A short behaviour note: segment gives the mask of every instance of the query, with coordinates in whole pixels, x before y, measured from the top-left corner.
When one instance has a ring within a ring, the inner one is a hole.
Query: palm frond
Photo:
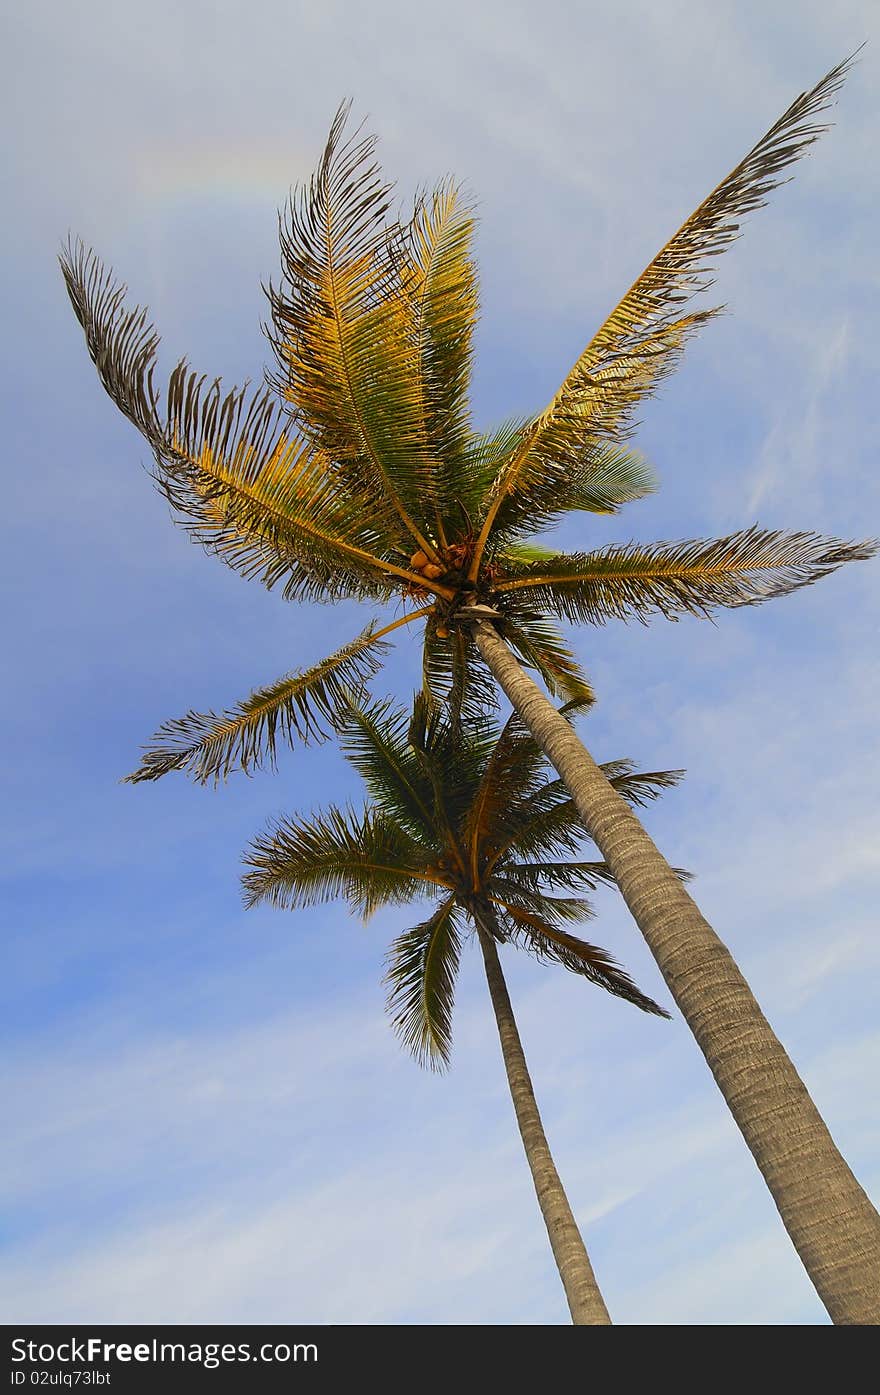
[[[451,720],[470,727],[479,722],[497,706],[497,687],[470,634],[463,629],[437,633],[443,621],[434,615],[426,624],[423,637],[422,663],[423,693],[433,705],[446,711]]]
[[[784,181],[784,173],[829,127],[816,119],[829,108],[847,76],[851,58],[833,68],[811,91],[801,94],[724,180],[709,194],[643,271],[585,348],[546,409],[537,417],[495,483],[483,523],[478,554],[485,545],[503,502],[516,492],[527,492],[541,476],[556,479],[561,488],[591,440],[602,434],[621,440],[629,429],[633,410],[674,368],[687,341],[717,311],[710,309],[682,315],[682,304],[711,285],[711,262],[739,236],[741,219],[765,204],[771,191]]]
[[[231,394],[221,401],[219,384],[205,391],[183,365],[183,376],[190,378],[192,386],[172,381],[168,397],[187,414],[174,422],[173,449],[159,452],[154,480],[193,539],[248,579],[256,578],[270,590],[281,581],[285,600],[331,601],[343,598],[387,600],[407,572],[386,557],[400,555],[397,541],[365,522],[357,503],[342,490],[338,474],[326,457],[295,437],[290,439],[277,407],[268,394],[255,395],[247,411],[241,412],[246,394]],[[242,420],[231,450],[225,455],[215,437],[225,420]]]
[[[510,940],[526,949],[543,962],[555,962],[611,993],[637,1006],[647,1013],[669,1018],[670,1014],[640,990],[629,976],[606,951],[547,923],[539,916],[499,900],[495,902],[503,912],[502,926]]]
[[[487,878],[495,868],[503,864],[506,875],[508,853],[525,827],[551,812],[561,802],[570,802],[570,794],[559,779],[547,779],[547,758],[515,710],[503,728],[486,762],[462,827],[463,840],[468,852],[473,886]],[[560,708],[560,714],[570,721],[580,712],[589,709],[594,700],[591,693],[585,693]],[[573,823],[567,850],[573,853],[582,837],[582,830]]]
[[[226,392],[181,360],[170,375],[164,408],[155,382],[156,358],[160,340],[143,307],[126,305],[126,287],[80,242],[69,244],[60,261],[67,288],[101,381],[109,396],[147,440],[156,461],[154,480],[186,526],[191,537],[247,577],[256,577],[270,588],[282,581],[288,599],[385,598],[391,576],[416,582],[418,578],[392,561],[405,547],[405,534],[396,518],[386,528],[380,516],[355,497],[333,461],[293,433],[285,411],[267,391],[235,387]]]
[[[387,1008],[395,1031],[420,1063],[436,1070],[448,1066],[451,1049],[451,1023],[455,984],[461,952],[461,933],[457,920],[455,898],[451,896],[438,905],[431,917],[396,938],[389,950],[385,982],[388,986]]]
[[[616,886],[616,882],[604,861],[579,861],[563,861],[503,862],[504,877],[512,884],[517,884],[533,890],[539,890],[546,884],[575,891],[593,891],[600,885]]]
[[[386,700],[368,704],[353,704],[340,734],[340,746],[346,757],[360,775],[371,797],[392,817],[398,820],[411,836],[426,842],[438,842],[438,834],[434,821],[432,784],[410,743],[411,713]]]
[[[426,871],[431,853],[409,837],[397,822],[376,809],[358,815],[333,807],[308,819],[284,818],[273,824],[246,849],[244,862],[251,870],[241,878],[247,907],[266,902],[278,908],[297,909],[343,897],[367,919],[381,905],[408,903],[417,896],[436,889],[436,883]]]
[[[487,761],[490,757],[497,732],[490,716],[484,713],[469,723],[466,732],[462,728],[460,715],[439,708],[422,693],[415,696],[408,734],[409,743],[429,782],[432,793],[432,816],[434,825],[448,854],[460,865],[464,876],[466,860],[460,840],[462,827],[466,822]]]
[[[655,473],[641,453],[611,442],[595,439],[585,445],[582,458],[569,468],[564,478],[550,472],[534,475],[523,487],[506,496],[497,510],[489,548],[494,558],[498,550],[509,551],[507,540],[520,534],[529,535],[552,526],[565,513],[577,511],[608,515],[617,513],[623,504],[637,500],[655,492],[658,486]]]
[[[515,650],[526,665],[536,670],[553,696],[577,703],[588,703],[594,700],[594,695],[573,654],[552,622],[535,607],[521,604],[518,596],[516,609],[510,608],[505,614],[501,632],[511,648]]]
[[[616,887],[617,884],[605,862],[547,861],[521,862],[506,861],[502,864],[503,874],[510,884],[533,890],[540,890],[547,884],[575,892],[594,891],[601,885]],[[692,874],[684,869],[671,868],[682,882],[692,881]]]
[[[678,785],[687,773],[681,768],[663,771],[639,771],[631,759],[619,759],[614,761],[602,763],[600,768],[612,787],[634,807],[645,807],[659,797],[662,792]]]
[[[511,418],[492,431],[472,434],[468,443],[466,455],[456,481],[453,497],[450,501],[450,522],[460,529],[462,518],[469,529],[476,529],[486,509],[487,500],[492,497],[493,488],[505,465],[522,445],[529,424],[522,418]],[[458,515],[451,509],[454,504]]]
[[[524,807],[546,782],[546,758],[524,725],[518,713],[514,711],[503,728],[485,764],[462,825],[462,840],[468,856],[472,886],[476,887],[488,859],[493,857],[511,834],[511,812]]]
[[[359,694],[378,670],[388,645],[376,636],[374,625],[369,625],[359,637],[308,670],[293,673],[264,688],[258,689],[234,708],[222,713],[189,711],[183,718],[167,721],[158,729],[137,770],[127,777],[128,784],[157,779],[171,771],[186,770],[200,783],[225,779],[233,769],[255,770],[267,763],[274,769],[279,738],[289,744],[319,742],[351,719],[352,696]]]
[[[568,924],[575,924],[594,918],[595,913],[591,903],[584,896],[570,896],[551,895],[534,885],[529,885],[526,877],[516,880],[506,875],[506,868],[501,872],[496,872],[487,884],[488,894],[506,905],[539,917],[553,928],[561,928]]]
[[[375,138],[344,135],[350,105],[344,104],[336,114],[321,163],[308,185],[293,194],[279,222],[282,260],[282,284],[268,289],[273,327],[270,337],[280,367],[274,382],[294,408],[297,425],[310,441],[338,463],[355,493],[390,526],[394,515],[417,546],[435,555],[426,533],[439,483],[427,446],[422,389],[420,346],[413,334],[412,303],[400,285],[395,247],[401,231],[387,221],[391,190],[375,162]]]
[[[84,333],[89,354],[97,369],[101,383],[115,404],[151,444],[165,435],[158,409],[158,392],[154,384],[155,362],[160,339],[143,306],[126,307],[127,289],[82,242],[71,238],[58,258],[71,305]]]
[[[545,561],[552,561],[558,554],[558,550],[532,541],[517,541],[505,543],[494,555],[495,562],[502,571],[506,571],[512,563],[514,567]]]
[[[752,527],[717,540],[617,546],[586,554],[558,555],[553,563],[527,564],[496,584],[502,596],[522,596],[528,603],[574,622],[600,624],[610,619],[635,618],[645,623],[656,612],[672,620],[682,614],[707,615],[715,608],[752,605],[790,593],[833,572],[845,562],[868,559],[878,551],[876,541],[846,542],[806,532],[779,532]]]
[[[525,800],[511,803],[504,815],[504,836],[499,838],[492,863],[507,868],[508,861],[525,859],[540,862],[553,858],[573,858],[587,835],[581,816],[562,779],[550,779]],[[633,806],[644,807],[667,789],[674,787],[683,777],[684,771],[643,772],[634,770],[631,761],[621,760],[602,764],[600,768],[614,789]]]
[[[460,190],[449,181],[429,195],[418,198],[409,224],[404,228],[397,270],[412,308],[412,333],[418,351],[424,425],[428,449],[443,479],[444,495],[454,498],[466,488],[471,438],[468,397],[472,359],[472,340],[478,313],[477,275],[470,251],[474,225],[473,211],[462,202]]]

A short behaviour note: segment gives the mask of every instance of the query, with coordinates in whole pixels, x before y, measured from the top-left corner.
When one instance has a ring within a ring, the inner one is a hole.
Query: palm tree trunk
[[[880,1217],[845,1162],[792,1063],[768,1023],[735,962],[625,801],[615,792],[573,730],[523,669],[493,626],[481,620],[474,625],[474,639],[498,683],[568,787],[590,835],[599,848],[655,958],[672,995],[694,1036],[773,1196],[791,1240],[834,1323],[880,1324]]]
[[[593,1272],[592,1267],[547,1143],[493,935],[480,924],[480,917],[476,917],[477,931],[484,959],[488,984],[498,1029],[506,1072],[520,1133],[552,1249],[575,1325],[608,1325],[611,1321]]]

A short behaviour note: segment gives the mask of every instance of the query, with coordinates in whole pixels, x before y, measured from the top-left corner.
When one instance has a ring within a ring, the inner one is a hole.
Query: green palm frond
[[[247,907],[263,902],[286,909],[300,908],[344,897],[366,919],[382,905],[403,904],[428,891],[436,890],[436,882],[427,872],[431,852],[409,837],[399,824],[381,811],[371,810],[357,816],[350,811],[332,807],[308,819],[280,819],[252,842],[245,854],[245,865],[252,869],[241,878]]]
[[[128,784],[157,779],[172,771],[185,769],[200,783],[225,779],[233,769],[255,770],[267,763],[274,768],[278,738],[291,745],[319,742],[351,720],[352,699],[378,670],[388,645],[378,637],[372,624],[358,638],[308,670],[293,673],[264,688],[258,689],[234,708],[222,713],[187,713],[183,718],[167,721],[158,729],[137,770],[127,777]]]
[[[465,724],[418,694],[409,713],[388,701],[352,706],[340,726],[343,752],[363,777],[373,804],[361,816],[332,807],[326,812],[278,821],[249,847],[243,884],[248,905],[263,901],[293,909],[342,896],[366,917],[381,905],[406,903],[428,894],[444,898],[429,918],[395,940],[388,961],[389,1008],[396,1029],[420,1061],[440,1066],[448,1060],[453,987],[462,941],[460,921],[465,917],[493,924],[491,908],[497,904],[506,914],[499,932],[544,959],[552,959],[649,1011],[659,1011],[604,952],[569,935],[567,927],[593,915],[583,893],[611,880],[605,864],[575,858],[586,834],[568,793],[547,771],[546,759],[515,713],[499,734],[490,714]],[[614,786],[640,800],[675,782],[676,773],[641,774],[625,760],[604,767]],[[584,698],[563,710],[569,718],[590,702]]]
[[[617,886],[615,881],[604,861],[536,861],[525,863],[505,861],[503,865],[504,876],[514,883],[538,891],[546,884],[575,891],[595,891],[600,885]]]
[[[423,693],[430,702],[446,711],[454,721],[472,725],[482,720],[486,713],[493,710],[497,702],[495,683],[470,634],[462,628],[438,636],[438,620],[435,615],[426,623],[423,640],[422,659]]]
[[[831,106],[852,62],[851,58],[833,68],[811,91],[800,95],[725,179],[709,194],[643,271],[588,344],[544,412],[533,422],[524,440],[499,476],[483,524],[480,543],[485,545],[498,510],[512,493],[528,492],[536,478],[551,476],[562,484],[583,457],[585,448],[597,435],[608,434],[619,440],[626,434],[633,410],[674,368],[687,341],[716,311],[711,309],[682,315],[682,304],[711,285],[711,263],[738,237],[742,218],[766,204],[769,193],[781,183],[785,172],[828,127],[816,119]]]
[[[509,419],[496,429],[482,433],[474,433],[470,438],[462,472],[457,480],[454,497],[450,501],[450,517],[457,522],[455,511],[462,515],[468,530],[477,528],[485,512],[487,499],[491,497],[494,486],[507,461],[514,455],[523,442],[529,424],[523,417]]]
[[[752,527],[717,540],[617,546],[586,554],[558,555],[554,562],[529,563],[497,584],[501,595],[521,597],[527,602],[571,621],[594,624],[633,617],[645,622],[657,612],[672,620],[681,614],[706,615],[716,608],[752,605],[790,593],[829,574],[845,562],[868,559],[877,552],[877,543],[870,541],[849,543],[808,532],[778,532]]]
[[[484,766],[483,773],[472,799],[462,831],[475,883],[479,868],[499,864],[523,825],[555,807],[563,799],[569,802],[570,796],[560,780],[548,778],[546,757],[515,709],[502,729]],[[585,693],[560,708],[560,713],[570,720],[593,705],[592,693]],[[583,834],[579,829],[571,844],[572,852]]]
[[[528,878],[515,879],[508,875],[506,867],[502,872],[497,872],[487,883],[489,894],[507,905],[540,917],[551,927],[560,928],[568,924],[576,924],[593,918],[595,913],[591,904],[586,898],[577,896],[552,896],[528,883]]]
[[[489,865],[503,865],[507,859],[518,861],[524,858],[542,860],[575,856],[585,836],[582,819],[562,782],[551,781],[528,799],[514,802],[498,821],[498,834]]]
[[[456,713],[438,707],[420,693],[415,696],[408,734],[409,743],[431,787],[433,824],[447,850],[459,853],[461,829],[467,818],[497,733],[485,712],[471,721],[465,732]],[[462,854],[460,861],[463,868],[466,860]]]
[[[546,782],[546,758],[523,724],[515,710],[501,731],[485,763],[481,778],[473,794],[467,814],[462,823],[462,841],[467,853],[472,881],[476,884],[487,858],[491,858],[504,843],[516,826],[515,811],[529,804],[532,798],[539,795]]]
[[[538,915],[508,904],[499,898],[497,905],[504,915],[499,918],[507,938],[530,952],[543,962],[555,962],[651,1014],[669,1018],[670,1014],[639,989],[630,977],[605,950],[581,940],[567,932],[549,924]]]
[[[518,860],[523,857],[540,862],[559,857],[573,857],[587,835],[579,812],[567,788],[560,778],[549,781],[528,799],[511,805],[505,815],[505,836],[500,840],[494,856],[498,864],[506,866],[506,859]],[[604,762],[600,767],[614,789],[633,806],[642,808],[681,781],[684,771],[641,772],[633,770],[630,761]]]
[[[663,771],[639,771],[632,760],[619,759],[614,761],[601,763],[601,769],[614,789],[634,807],[645,807],[659,797],[662,792],[679,784],[686,774],[682,768]]]
[[[589,702],[594,700],[594,695],[573,654],[553,623],[537,609],[521,603],[518,596],[516,610],[505,614],[501,632],[510,646],[520,657],[526,666],[538,672],[551,694],[570,702]]]
[[[527,564],[554,560],[558,554],[558,550],[535,542],[518,541],[505,543],[495,555],[494,560],[503,572]]]
[[[489,546],[494,558],[498,549],[509,551],[504,540],[522,534],[527,536],[550,527],[568,512],[578,511],[608,515],[617,513],[624,504],[643,498],[657,490],[658,484],[654,471],[641,453],[612,442],[596,439],[585,446],[582,458],[568,470],[564,479],[549,472],[531,477],[527,487],[507,495],[497,512]]]
[[[340,748],[361,777],[371,797],[416,838],[427,842],[438,841],[433,812],[433,786],[411,745],[409,737],[411,714],[389,701],[379,701],[369,705],[354,704],[340,733]]]
[[[426,535],[440,482],[428,448],[421,371],[421,345],[414,332],[413,303],[401,285],[395,247],[401,232],[387,221],[392,186],[384,182],[375,159],[375,138],[344,135],[349,106],[345,104],[337,112],[320,166],[308,185],[293,194],[280,224],[282,282],[269,290],[273,327],[271,339],[280,368],[274,382],[293,407],[298,426],[312,443],[339,464],[354,493],[390,525],[394,515],[416,545],[433,555],[433,547]]]
[[[385,981],[388,986],[387,1007],[394,1029],[419,1062],[434,1069],[441,1069],[448,1065],[451,1049],[451,1022],[455,985],[461,950],[461,937],[454,897],[450,897],[440,903],[430,918],[397,937],[389,950]]]

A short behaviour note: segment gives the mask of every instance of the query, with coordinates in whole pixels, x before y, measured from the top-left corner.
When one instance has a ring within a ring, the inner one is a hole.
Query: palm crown
[[[593,913],[583,893],[612,880],[603,862],[579,860],[585,830],[571,797],[559,778],[553,778],[536,743],[515,714],[499,734],[489,717],[463,728],[449,709],[442,714],[419,694],[411,714],[388,703],[351,708],[342,732],[342,748],[365,782],[372,803],[360,813],[332,807],[309,818],[282,818],[250,846],[244,883],[249,905],[264,900],[291,909],[342,896],[367,918],[379,907],[432,896],[435,904],[429,917],[394,940],[388,959],[389,1011],[402,1038],[422,1061],[441,1066],[448,1060],[453,996],[465,922],[469,919],[497,940],[513,942],[545,960],[558,963],[650,1013],[667,1016],[603,950],[576,937],[567,927]],[[602,767],[612,784],[631,804],[642,805],[679,780],[682,771],[639,773],[623,759]]]
[[[688,338],[718,311],[684,309],[684,302],[709,284],[707,263],[736,237],[741,216],[762,205],[787,168],[826,129],[815,122],[843,81],[843,63],[793,105],[664,246],[594,335],[544,412],[486,435],[473,429],[467,400],[478,292],[471,250],[474,215],[452,183],[416,200],[410,217],[390,217],[390,188],[375,165],[373,138],[345,137],[346,109],[336,116],[320,166],[308,185],[294,193],[280,220],[282,279],[269,293],[275,368],[264,389],[224,389],[180,361],[163,399],[153,380],[158,338],[142,308],[126,309],[125,291],[82,244],[70,245],[61,259],[69,293],[104,387],[153,448],[157,482],[194,539],[239,571],[294,599],[404,602],[404,612],[385,625],[375,623],[314,668],[286,675],[227,712],[190,713],[161,727],[132,780],[154,779],[177,768],[204,780],[274,759],[276,742],[317,739],[347,713],[348,696],[377,672],[388,635],[402,625],[423,621],[425,690],[457,694],[459,708],[475,690],[482,705],[480,660],[465,622],[473,603],[489,604],[504,638],[561,699],[582,699],[590,689],[556,627],[559,618],[597,624],[613,618],[668,616],[755,603],[810,583],[846,561],[870,556],[872,546],[753,527],[716,540],[615,546],[567,555],[534,546],[533,536],[572,510],[608,515],[654,488],[645,461],[625,445],[637,406],[674,367]]]

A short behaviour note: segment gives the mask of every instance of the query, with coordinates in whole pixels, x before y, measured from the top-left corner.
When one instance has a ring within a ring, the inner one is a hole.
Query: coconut
[[[427,555],[423,550],[419,550],[412,555],[410,561],[410,565],[413,570],[420,571],[425,567],[429,560]]]
[[[436,579],[442,575],[444,570],[442,567],[432,563],[427,563],[422,569],[423,575],[430,580]]]

